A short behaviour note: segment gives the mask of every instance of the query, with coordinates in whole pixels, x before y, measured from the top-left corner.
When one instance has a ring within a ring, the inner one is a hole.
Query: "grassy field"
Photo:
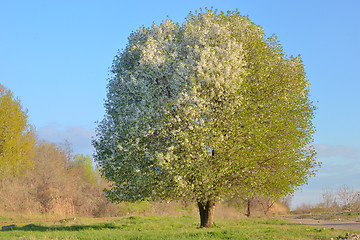
[[[11,230],[0,231],[0,239],[103,239],[167,239],[165,240],[174,239],[328,239],[332,238],[336,239],[339,236],[345,236],[347,230],[334,230],[304,225],[295,224],[279,219],[243,219],[237,220],[221,219],[217,219],[217,225],[210,229],[198,229],[198,218],[184,216],[186,217],[130,217],[106,219],[92,219],[82,218],[74,220],[70,222],[16,222],[8,223],[1,222],[1,226],[12,224],[16,224],[18,228]],[[353,233],[360,233],[355,231],[350,231]]]

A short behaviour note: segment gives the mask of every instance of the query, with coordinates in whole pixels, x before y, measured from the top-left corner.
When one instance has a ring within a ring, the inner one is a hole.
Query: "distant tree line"
[[[90,216],[98,216],[107,215],[108,209],[115,206],[107,201],[103,192],[106,183],[92,166],[92,160],[89,155],[72,155],[69,145],[60,146],[50,143],[36,141],[35,129],[28,121],[27,109],[23,109],[19,98],[14,96],[13,92],[0,84],[0,215],[7,215],[17,213],[32,215],[37,214],[47,214],[63,216],[73,215]]]
[[[111,212],[118,213],[111,208],[116,208],[115,204],[108,202],[102,190],[106,184],[92,167],[91,163],[92,161],[89,155],[79,155],[72,156],[70,152],[65,148],[51,143],[42,142],[35,147],[35,154],[32,160],[32,167],[22,171],[21,175],[15,177],[11,174],[3,175],[0,181],[0,215],[13,215],[19,213],[27,215],[38,215],[43,214],[61,217],[74,216],[93,216],[97,217],[111,215]]]

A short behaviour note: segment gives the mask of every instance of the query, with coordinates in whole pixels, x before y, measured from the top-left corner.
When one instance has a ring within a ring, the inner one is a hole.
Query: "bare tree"
[[[354,189],[349,187],[344,184],[344,185],[339,188],[336,193],[337,195],[339,204],[342,206],[342,209],[350,211],[353,210],[353,205],[358,201],[359,197],[359,192],[354,190]]]
[[[339,206],[338,202],[337,201],[336,195],[335,195],[334,191],[330,190],[324,190],[322,194],[323,201],[324,207],[327,211],[334,211],[338,210]]]

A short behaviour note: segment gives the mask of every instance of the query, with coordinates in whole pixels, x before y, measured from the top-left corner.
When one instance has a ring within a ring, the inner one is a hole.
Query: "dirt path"
[[[360,222],[358,221],[344,220],[334,221],[322,220],[318,220],[310,218],[306,218],[298,219],[294,218],[284,217],[283,219],[287,220],[291,222],[321,227],[332,228],[336,229],[353,230],[360,230]]]

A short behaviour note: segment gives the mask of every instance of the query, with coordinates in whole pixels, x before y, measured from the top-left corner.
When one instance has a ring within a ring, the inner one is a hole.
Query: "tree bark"
[[[198,202],[198,206],[200,215],[200,228],[208,228],[214,225],[215,209],[216,200],[209,200],[208,201],[200,202]]]

